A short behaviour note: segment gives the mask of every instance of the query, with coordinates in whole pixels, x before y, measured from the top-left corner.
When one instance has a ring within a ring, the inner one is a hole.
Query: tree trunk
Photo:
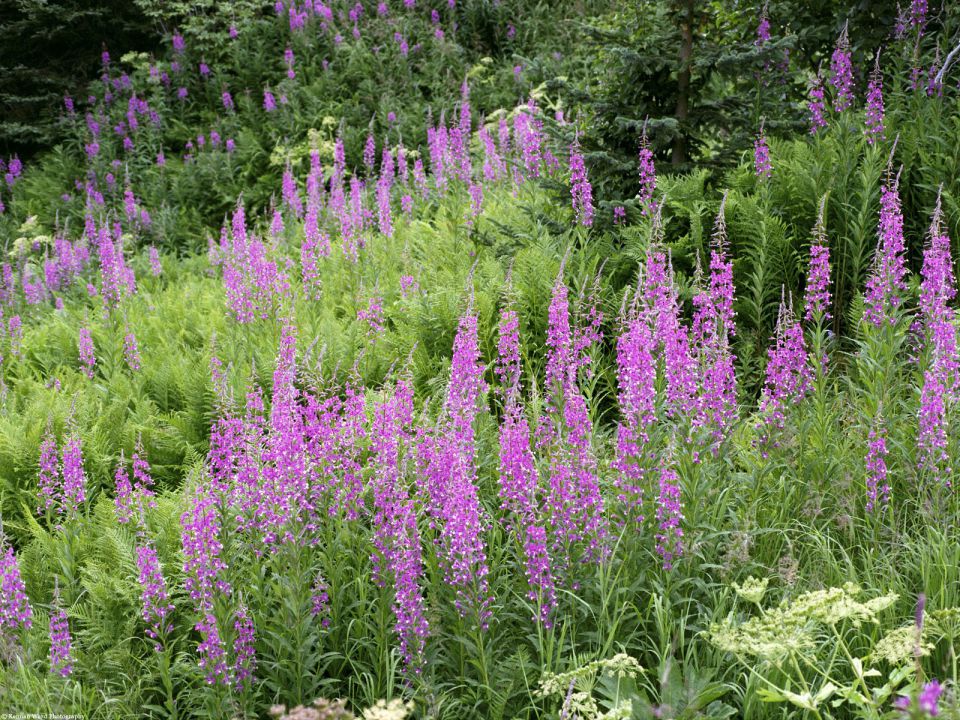
[[[675,113],[675,117],[678,123],[678,135],[675,139],[672,152],[672,165],[677,166],[687,162],[687,122],[689,114],[689,90],[691,78],[691,62],[693,47],[693,20],[695,0],[682,0],[680,26],[681,41],[679,55],[679,63],[677,85],[677,101]]]

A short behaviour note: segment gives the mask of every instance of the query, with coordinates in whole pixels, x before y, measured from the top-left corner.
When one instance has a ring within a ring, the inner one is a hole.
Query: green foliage
[[[123,0],[106,2],[86,0],[9,0],[0,9],[0,36],[5,40],[0,45],[0,156],[17,152],[24,155],[49,146],[60,136],[58,117],[63,108],[62,99],[65,94],[80,94],[99,68],[102,48],[107,45],[115,59],[131,48],[146,50],[154,46],[154,38],[136,4]]]

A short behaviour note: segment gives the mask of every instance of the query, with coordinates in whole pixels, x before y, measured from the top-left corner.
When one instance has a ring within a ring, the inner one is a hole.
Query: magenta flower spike
[[[657,183],[654,159],[654,155],[647,142],[646,123],[645,123],[638,154],[639,192],[639,198],[643,214],[648,214],[655,209],[654,195]]]
[[[455,605],[462,616],[473,615],[484,630],[491,616],[486,547],[484,531],[488,521],[480,503],[476,462],[475,427],[482,396],[486,389],[480,357],[476,315],[469,310],[460,320],[454,344],[451,372],[446,399],[435,433],[423,430],[418,446],[418,462],[423,469],[420,475],[428,502],[428,510],[439,531],[438,557],[447,583],[456,593]]]
[[[772,165],[770,159],[770,152],[765,135],[763,123],[761,123],[760,129],[754,143],[754,159],[755,173],[758,178],[765,179],[769,179],[772,174]]]
[[[769,448],[778,446],[779,442],[776,436],[785,429],[786,415],[790,407],[804,398],[812,389],[812,373],[808,361],[808,355],[803,330],[794,313],[792,300],[781,299],[773,345],[767,350],[768,360],[765,372],[765,383],[759,404],[760,418],[757,425],[760,441],[761,452],[765,457]]]
[[[135,372],[141,369],[141,357],[137,340],[132,328],[128,325],[125,333],[123,350],[125,362],[131,371]]]
[[[902,302],[907,289],[906,284],[905,246],[903,231],[903,219],[898,189],[899,173],[895,176],[888,170],[887,180],[881,190],[880,213],[878,232],[878,243],[872,271],[866,283],[864,319],[878,327],[895,322],[895,314]]]
[[[719,209],[711,242],[710,273],[707,287],[698,292],[694,299],[695,309],[691,336],[692,348],[699,366],[697,376],[700,382],[696,403],[697,408],[693,423],[694,427],[704,427],[712,433],[714,452],[737,417],[737,394],[734,367],[735,358],[730,347],[736,331],[734,301],[733,262],[727,256],[727,239],[725,215],[725,195]]]
[[[138,582],[141,588],[142,617],[146,625],[146,634],[152,639],[156,641],[155,650],[159,652],[163,649],[160,642],[172,629],[168,616],[172,614],[174,607],[170,601],[166,582],[163,576],[156,550],[151,543],[147,543],[136,548],[136,561],[138,576]]]
[[[960,366],[957,341],[957,331],[953,323],[954,312],[949,303],[955,298],[956,291],[950,240],[943,228],[941,203],[939,195],[929,231],[928,245],[925,250],[921,272],[922,280],[920,288],[920,318],[923,330],[926,359],[920,398],[918,443],[918,465],[935,479],[949,483],[952,470],[948,448],[948,412],[953,392],[957,385]]]
[[[18,560],[13,548],[4,536],[0,533],[0,634],[5,634],[22,629],[28,629],[32,627],[32,609],[28,600]]]
[[[882,88],[882,77],[879,64],[879,52],[878,50],[874,68],[869,79],[866,102],[865,115],[865,131],[868,143],[872,145],[879,140],[885,140],[884,129],[884,102]]]
[[[556,585],[552,569],[547,532],[541,518],[540,505],[543,495],[540,486],[534,453],[531,447],[530,429],[522,406],[520,381],[521,373],[519,319],[515,310],[509,307],[501,310],[498,345],[498,357],[495,372],[500,382],[500,393],[507,402],[499,430],[500,464],[500,495],[502,507],[510,513],[510,529],[523,545],[529,600],[538,603],[539,609],[533,619],[547,628],[552,627],[552,613],[557,604]]]
[[[570,148],[570,175],[572,202],[574,213],[577,220],[581,225],[588,227],[592,225],[594,209],[592,199],[592,189],[588,177],[582,154],[580,153],[579,144],[576,139]]]
[[[850,46],[848,36],[848,25],[845,24],[832,55],[830,64],[831,70],[830,82],[835,91],[834,108],[837,112],[842,112],[852,105],[854,97],[854,80]]]
[[[426,613],[426,603],[422,586],[424,570],[415,506],[406,488],[403,476],[403,463],[411,438],[410,430],[413,420],[413,390],[406,381],[400,380],[375,407],[370,438],[375,470],[370,482],[373,503],[374,553],[372,558],[374,579],[381,587],[392,583],[394,597],[393,610],[396,621],[395,626],[405,673],[419,676],[423,673],[424,653],[430,628]]]
[[[62,491],[61,511],[63,515],[70,517],[74,516],[86,499],[86,477],[83,466],[83,458],[80,438],[74,430],[69,436],[63,449],[61,459],[63,484]]]
[[[882,417],[878,414],[873,426],[868,433],[867,452],[865,461],[866,477],[866,511],[871,512],[879,505],[886,506],[890,499],[890,487],[888,483],[886,458],[888,453],[885,431]]]
[[[242,603],[235,613],[234,628],[236,635],[234,642],[234,652],[235,662],[233,668],[233,683],[240,692],[254,681],[254,674],[257,665],[257,661],[254,647],[255,635],[253,622],[246,607]]]
[[[807,275],[805,297],[805,319],[809,322],[819,319],[825,321],[830,319],[831,296],[830,287],[831,280],[830,253],[825,227],[825,198],[821,202],[817,221],[813,231],[814,239],[811,249]]]
[[[588,322],[571,323],[568,290],[561,270],[555,283],[548,318],[544,415],[540,419],[537,444],[549,456],[549,473],[546,505],[549,513],[549,528],[556,546],[553,556],[559,564],[569,563],[571,551],[582,549],[584,559],[601,557],[607,552],[608,531],[603,499],[599,489],[596,460],[592,447],[593,428],[585,398],[580,390],[578,379],[579,371],[589,372],[589,349],[600,337],[600,322],[602,318],[592,303]]]
[[[683,536],[682,523],[684,519],[679,476],[673,466],[672,453],[670,450],[661,462],[658,492],[656,500],[656,512],[657,530],[655,537],[657,553],[661,556],[664,570],[669,571],[683,552],[682,541]]]
[[[762,8],[758,25],[756,29],[756,39],[754,43],[758,48],[762,48],[771,38],[771,28],[768,13],[768,6],[765,2]]]
[[[617,426],[615,459],[611,466],[618,472],[615,480],[618,490],[618,498],[626,510],[627,520],[642,523],[643,486],[646,476],[643,464],[650,428],[656,420],[656,379],[657,375],[656,344],[648,319],[641,306],[641,298],[639,292],[628,306],[626,302],[620,316],[620,334],[617,340],[617,361],[618,397],[621,419]]]
[[[62,486],[60,480],[60,470],[57,444],[49,423],[40,447],[39,468],[38,480],[39,490],[42,505],[38,508],[38,512],[43,513],[53,510],[56,514],[62,511]]]
[[[55,584],[54,599],[49,624],[50,646],[50,672],[65,677],[69,676],[73,671],[72,642],[67,615],[60,603],[59,588]]]

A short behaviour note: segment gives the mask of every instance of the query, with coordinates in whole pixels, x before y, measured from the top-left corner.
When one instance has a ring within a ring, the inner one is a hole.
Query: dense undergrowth
[[[61,143],[27,165],[7,159],[4,182],[0,428],[0,713],[78,713],[88,717],[263,717],[322,698],[344,698],[349,711],[374,719],[376,701],[402,698],[414,718],[896,717],[956,714],[960,570],[956,492],[958,356],[953,252],[960,230],[957,90],[950,74],[934,83],[958,20],[952,8],[891,24],[879,65],[861,56],[856,27],[836,20],[837,50],[824,52],[797,26],[759,12],[747,32],[722,5],[711,9],[705,48],[725,28],[756,68],[730,81],[702,70],[699,102],[740,101],[747,85],[761,98],[715,121],[638,123],[651,88],[640,89],[623,124],[609,95],[630,73],[599,83],[597,72],[623,53],[575,42],[586,23],[595,37],[628,36],[645,27],[632,12],[602,4],[491,2],[300,5],[139,3],[170,35],[163,56],[104,57],[102,79],[64,106]],[[864,69],[846,78],[850,38]],[[348,709],[315,706],[314,717],[343,717]],[[684,136],[685,162],[666,162]],[[802,112],[812,111],[814,127],[794,129]],[[676,8],[649,4],[666,19]]]

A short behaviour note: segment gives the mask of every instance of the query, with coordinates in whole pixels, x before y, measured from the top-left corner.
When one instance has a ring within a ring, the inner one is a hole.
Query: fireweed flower
[[[396,160],[397,174],[400,184],[407,185],[409,177],[409,169],[407,157],[407,152],[401,141],[396,149]]]
[[[134,483],[134,490],[142,513],[143,505],[152,508],[156,507],[153,490],[153,480],[150,474],[150,466],[144,456],[144,451],[142,439],[138,437],[132,457],[132,467]]]
[[[199,666],[205,673],[205,682],[209,685],[221,685],[228,686],[230,682],[230,673],[227,658],[227,651],[214,614],[210,610],[202,615],[201,619],[196,623],[195,628],[201,635],[201,641],[198,646]]]
[[[949,304],[956,295],[950,240],[943,227],[941,200],[938,196],[928,235],[928,243],[924,253],[922,264],[919,308],[927,338],[928,349],[949,373],[955,373],[958,365],[956,331],[953,324],[954,313]]]
[[[430,168],[436,189],[440,195],[444,195],[447,187],[447,177],[446,158],[448,154],[448,135],[441,115],[441,122],[437,127],[427,127],[427,140],[430,159]]]
[[[423,668],[425,644],[430,631],[422,584],[424,572],[415,507],[405,486],[403,465],[410,440],[410,429],[413,419],[413,390],[406,381],[399,381],[383,400],[375,405],[370,437],[374,472],[370,482],[373,505],[373,576],[378,585],[392,584],[394,592],[393,610],[396,620],[395,628],[405,672],[420,676]]]
[[[284,225],[282,213],[278,208],[274,208],[270,228],[270,234],[275,243],[284,232]]]
[[[933,64],[928,68],[927,78],[926,93],[928,97],[942,97],[943,93],[943,86],[942,79],[939,79],[940,64],[939,49],[938,47]]]
[[[277,107],[275,98],[273,94],[269,89],[265,88],[263,91],[263,109],[267,112],[273,112]]]
[[[781,299],[776,330],[772,345],[768,350],[768,360],[765,372],[765,384],[759,404],[760,418],[757,423],[757,430],[760,436],[761,453],[766,457],[768,447],[778,445],[774,436],[784,430],[786,417],[789,407],[805,397],[810,390],[812,378],[803,331],[793,311],[792,302]]]
[[[282,178],[282,195],[284,203],[297,219],[303,218],[303,206],[296,183],[289,162],[288,162],[285,168]]]
[[[314,469],[314,478],[311,483],[310,496],[313,511],[318,514],[340,514],[351,520],[358,518],[363,507],[363,469],[361,449],[367,435],[364,391],[358,380],[353,377],[342,389],[332,384],[322,389],[322,394],[308,393],[302,410],[305,450],[308,462]]]
[[[32,610],[26,594],[18,561],[13,548],[2,534],[0,534],[0,639],[22,628],[27,629],[32,628]]]
[[[770,153],[764,131],[763,123],[761,123],[760,129],[754,143],[754,157],[755,173],[758,178],[770,178],[772,174],[772,166],[770,160]]]
[[[167,618],[175,609],[170,600],[156,551],[149,541],[136,548],[136,563],[139,583],[141,590],[142,616],[146,626],[146,634],[156,642],[155,648],[158,652],[163,649],[159,641],[173,628]]]
[[[727,240],[724,196],[715,223],[711,244],[710,276],[707,287],[698,292],[694,299],[695,309],[691,336],[696,360],[699,365],[698,376],[700,383],[696,405],[697,410],[693,423],[694,427],[704,427],[711,431],[715,443],[721,443],[737,416],[736,383],[734,368],[735,357],[731,350],[731,341],[736,332],[734,302],[733,263],[727,256]]]
[[[756,31],[756,39],[754,43],[756,47],[760,48],[771,39],[770,24],[768,14],[768,7],[766,3],[762,7],[760,18]]]
[[[225,225],[221,231],[220,247],[216,252],[223,269],[223,278],[228,305],[238,322],[245,323],[269,316],[280,297],[289,296],[289,279],[267,255],[268,249],[259,237],[247,233],[243,203],[239,202],[233,215],[230,230]]]
[[[943,686],[936,680],[934,680],[925,684],[922,689],[917,698],[917,704],[920,710],[932,716],[936,716],[939,710],[938,705],[939,698],[944,690]]]
[[[571,327],[568,294],[561,270],[555,283],[548,316],[546,381],[545,386],[545,412],[538,427],[538,446],[549,456],[549,488],[546,502],[551,530],[556,547],[553,557],[566,561],[576,545],[586,543],[584,560],[605,555],[608,535],[592,447],[592,426],[585,399],[579,388],[578,371],[589,363],[588,349],[599,337],[599,314],[595,312],[592,324]]]
[[[58,586],[55,586],[53,606],[49,622],[50,648],[50,672],[65,677],[69,676],[73,669],[71,649],[72,642],[66,613],[60,604],[59,591]]]
[[[363,153],[363,162],[369,173],[372,173],[375,164],[376,152],[376,143],[373,135],[371,132],[367,137]]]
[[[593,217],[592,189],[587,174],[582,154],[580,153],[578,141],[576,139],[570,147],[570,175],[572,202],[574,213],[579,223],[586,227],[591,226]]]
[[[418,445],[418,460],[424,470],[419,474],[428,502],[428,510],[439,530],[439,559],[447,582],[456,592],[455,604],[462,617],[469,611],[475,612],[480,627],[485,629],[491,614],[485,540],[483,534],[486,521],[479,498],[476,463],[475,426],[485,385],[478,341],[476,315],[468,311],[460,320],[454,344],[450,378],[442,414],[434,433],[424,432]]]
[[[837,112],[841,112],[851,106],[853,101],[853,90],[854,82],[850,48],[848,37],[848,28],[845,24],[831,57],[831,75],[830,82],[835,91],[834,107]]]
[[[310,151],[311,167],[307,180],[307,210],[304,222],[304,240],[301,246],[301,265],[304,288],[313,290],[314,297],[319,298],[320,286],[318,264],[320,258],[329,256],[331,248],[328,235],[321,230],[322,180],[322,170],[317,151]]]
[[[500,392],[506,403],[499,431],[500,493],[503,508],[509,512],[509,529],[523,545],[528,586],[528,599],[539,603],[539,613],[533,619],[548,628],[552,627],[551,614],[557,603],[555,581],[552,573],[547,534],[539,513],[541,494],[535,460],[530,441],[530,431],[521,400],[520,377],[521,373],[519,323],[516,311],[508,307],[501,311],[499,327],[498,356],[495,372],[500,382]]]
[[[542,148],[542,122],[535,114],[539,111],[532,97],[527,104],[527,107],[519,110],[514,117],[514,145],[519,151],[522,161],[522,168],[529,177],[539,177],[541,165],[543,159]]]
[[[485,126],[481,124],[478,134],[480,140],[484,148],[484,161],[482,166],[484,179],[489,182],[496,182],[507,175],[507,167],[505,162],[497,148],[496,142],[493,137]]]
[[[182,532],[181,536],[184,558],[184,585],[199,612],[212,606],[216,593],[230,595],[231,585],[221,577],[227,566],[221,555],[223,548],[219,539],[221,534],[221,517],[218,494],[214,488],[205,488],[199,484],[191,492],[188,508],[180,518]]]
[[[130,521],[134,515],[134,506],[133,489],[125,465],[125,461],[123,451],[121,450],[120,460],[115,475],[115,509],[118,522],[124,524]]]
[[[805,319],[809,322],[818,319],[825,321],[831,318],[830,309],[831,304],[830,281],[830,252],[825,229],[824,210],[824,201],[821,202],[818,219],[814,228],[814,241],[811,247],[806,283],[805,302]]]
[[[375,336],[384,332],[385,328],[385,320],[383,314],[383,303],[382,298],[379,293],[375,291],[370,297],[366,308],[361,308],[357,313],[357,319],[366,322],[369,328],[368,334]]]
[[[681,525],[684,519],[679,478],[673,466],[672,450],[662,459],[659,475],[659,487],[656,502],[656,519],[658,527],[655,537],[656,550],[663,560],[663,569],[667,571],[671,570],[676,560],[683,552],[682,542],[683,532]]]
[[[329,627],[330,622],[329,613],[329,587],[322,575],[318,573],[312,588],[311,603],[311,616],[322,618],[321,625],[325,628]]]
[[[882,91],[882,77],[879,64],[879,51],[878,51],[874,68],[869,79],[866,103],[865,116],[866,124],[865,131],[868,143],[873,144],[878,140],[884,140],[884,103]]]
[[[308,196],[307,209],[304,224],[304,239],[301,245],[301,272],[303,288],[316,299],[320,299],[321,284],[319,274],[319,259],[330,255],[330,243],[329,236],[320,230],[319,203],[315,196]]]
[[[130,370],[135,372],[139,370],[141,366],[141,360],[137,340],[132,328],[128,325],[126,329],[124,340],[124,355],[125,361]]]
[[[225,647],[213,611],[214,601],[218,595],[230,596],[232,586],[222,577],[227,565],[221,556],[223,549],[221,542],[221,512],[219,507],[219,496],[215,488],[198,483],[191,492],[188,508],[180,518],[184,565],[184,585],[192,600],[199,618],[194,628],[202,635],[198,650],[200,667],[205,671],[207,684],[229,684]]]
[[[664,252],[655,246],[647,256],[643,277],[642,293],[644,312],[649,319],[657,342],[658,353],[662,360],[666,383],[665,394],[667,413],[675,420],[694,410],[697,396],[697,371],[695,358],[693,357],[688,329],[682,324],[679,291],[676,286],[673,271]],[[654,214],[655,226],[659,224],[658,215]]]
[[[949,411],[955,400],[960,361],[958,357],[957,332],[953,324],[954,312],[949,303],[956,295],[950,240],[943,230],[941,204],[938,196],[921,271],[920,310],[927,360],[920,397],[918,447],[918,466],[932,475],[934,479],[949,478],[952,473],[948,448]]]
[[[937,717],[939,713],[939,698],[946,688],[937,680],[933,680],[923,685],[916,697],[916,703],[917,711],[924,717]],[[894,703],[895,708],[905,713],[912,713],[913,700],[910,696],[902,695]]]
[[[429,188],[424,167],[422,158],[417,157],[414,162],[412,173],[415,187],[422,198],[427,199],[429,192]]]
[[[48,512],[52,509],[59,514],[62,507],[62,487],[60,483],[60,470],[58,460],[58,449],[49,423],[46,432],[40,446],[39,469],[38,479],[39,491],[43,507],[38,508],[38,512]]]
[[[888,172],[888,178],[881,190],[880,213],[878,232],[878,245],[874,261],[874,267],[866,283],[864,319],[878,327],[895,322],[895,314],[901,303],[906,290],[905,247],[903,233],[903,218],[898,190],[899,174],[893,176]]]
[[[299,391],[295,384],[297,375],[296,352],[296,325],[288,318],[283,325],[273,378],[273,394],[269,419],[269,430],[261,452],[263,463],[256,513],[259,530],[263,533],[263,543],[290,542],[294,540],[292,531],[310,511],[306,450],[303,424],[304,418],[298,407]]]
[[[415,277],[411,275],[402,275],[400,278],[400,283],[401,295],[405,300],[410,294],[419,290],[419,285]]]
[[[909,21],[911,26],[919,29],[920,34],[922,34],[926,21],[926,17],[928,10],[928,0],[911,0],[909,15]]]
[[[482,210],[483,200],[483,185],[472,181],[469,184],[468,191],[471,201],[470,208],[472,218],[477,218],[480,214]]]
[[[74,430],[69,436],[62,452],[61,462],[63,483],[62,490],[62,514],[71,517],[77,513],[80,505],[84,503],[86,498],[85,493],[86,477],[83,466],[83,458],[80,439]]]
[[[639,190],[639,198],[644,216],[654,208],[656,202],[653,198],[656,187],[656,175],[653,151],[649,148],[647,141],[646,128],[644,127],[638,154]]]
[[[617,424],[616,453],[612,466],[618,473],[615,479],[619,500],[625,507],[629,519],[642,524],[643,482],[646,476],[642,463],[645,453],[645,444],[649,442],[648,429],[655,423],[656,399],[655,385],[657,370],[655,355],[656,344],[646,317],[641,311],[639,292],[628,307],[625,302],[620,319],[620,334],[617,340],[618,401],[622,420]]]
[[[886,461],[887,451],[885,432],[882,417],[878,415],[868,434],[867,451],[865,463],[866,473],[866,490],[867,494],[866,507],[866,512],[872,512],[878,503],[885,506],[889,503],[890,495],[890,487],[887,481],[887,468]]]
[[[235,613],[234,628],[236,635],[234,642],[234,649],[235,663],[233,669],[233,681],[238,690],[242,690],[254,680],[253,675],[257,664],[254,647],[254,626],[246,607],[242,603]]]
[[[151,245],[148,252],[148,258],[152,273],[155,278],[162,274],[162,266],[159,255],[158,249],[153,245]]]
[[[382,155],[380,175],[376,187],[376,196],[378,207],[378,223],[380,232],[388,237],[392,237],[393,230],[390,199],[394,178],[394,164],[393,155],[389,148],[385,146]]]

